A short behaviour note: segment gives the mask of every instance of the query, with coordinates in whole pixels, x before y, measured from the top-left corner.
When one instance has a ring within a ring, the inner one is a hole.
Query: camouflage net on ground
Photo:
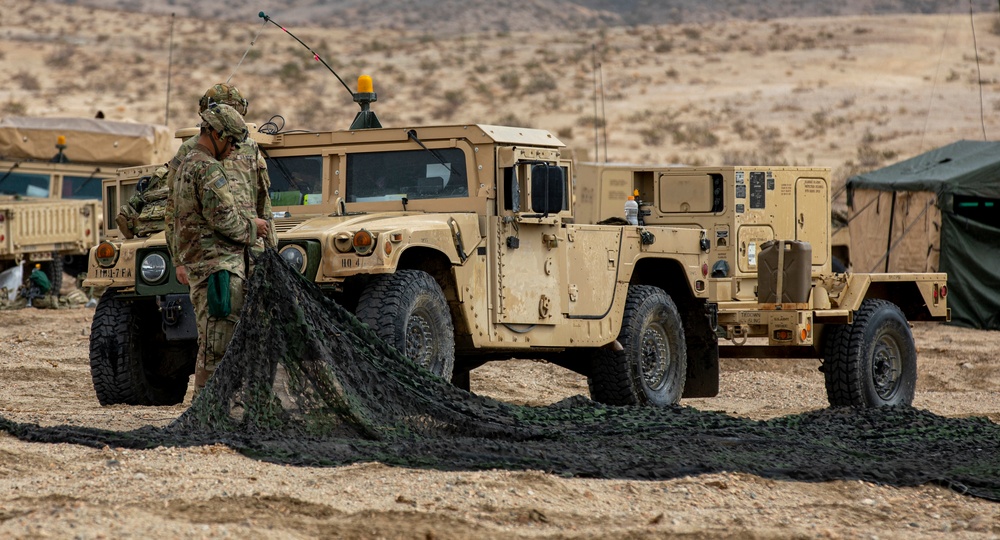
[[[813,481],[858,479],[898,487],[933,483],[979,497],[1000,501],[1000,426],[982,417],[948,418],[912,408],[855,409],[834,408],[764,421],[747,420],[681,406],[666,409],[605,407],[578,396],[544,408],[515,406],[464,392],[420,369],[378,339],[353,316],[288,267],[273,251],[262,256],[249,286],[246,307],[229,351],[208,385],[188,410],[168,427],[119,432],[74,426],[42,427],[0,419],[0,428],[24,440],[138,448],[224,443],[252,458],[287,464],[332,466],[368,460],[409,467],[460,470],[501,468],[541,470],[564,476],[651,480],[722,471],[743,472],[770,478]]]

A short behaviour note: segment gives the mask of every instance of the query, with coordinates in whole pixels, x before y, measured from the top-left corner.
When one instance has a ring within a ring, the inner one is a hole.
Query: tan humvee
[[[898,300],[911,318],[946,320],[943,274],[911,276],[847,275],[830,273],[828,171],[821,169],[649,169],[576,165],[563,155],[564,145],[548,131],[489,125],[458,125],[303,133],[254,134],[268,160],[279,249],[283,258],[406,354],[435,373],[468,388],[470,370],[490,360],[540,357],[588,376],[592,398],[606,403],[667,405],[686,397],[711,396],[718,392],[718,340],[768,337],[767,345],[740,349],[752,355],[827,357],[836,366],[829,398],[869,406],[912,399],[912,380],[888,369],[907,369],[914,347],[903,314],[886,303],[908,286],[914,293]],[[110,219],[105,224],[108,241],[92,251],[87,284],[108,287],[95,314],[91,346],[94,383],[101,403],[171,404],[183,399],[194,364],[195,328],[185,288],[176,283],[161,233],[125,240]],[[771,239],[805,240],[816,244],[805,274],[777,280],[777,300],[757,302],[760,244]],[[148,169],[135,168],[106,183],[105,211],[112,213]],[[604,218],[621,216],[627,194],[640,190],[644,225],[599,224]],[[840,373],[855,363],[889,381],[879,385],[854,372]],[[804,289],[808,296],[786,301],[785,290]],[[824,334],[836,337],[833,349],[823,352]],[[826,216],[826,226],[813,222],[812,212]]]
[[[41,263],[55,291],[59,290],[64,270],[73,275],[86,270],[86,257],[99,240],[101,213],[100,199],[103,180],[115,177],[117,168],[124,165],[151,162],[166,157],[170,143],[164,126],[84,118],[6,117],[0,120],[0,272],[24,264]]]

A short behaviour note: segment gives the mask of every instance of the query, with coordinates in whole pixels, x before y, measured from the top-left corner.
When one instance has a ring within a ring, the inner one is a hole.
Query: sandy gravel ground
[[[450,472],[394,468],[371,462],[331,469],[273,465],[244,457],[223,446],[138,451],[23,442],[0,433],[0,537],[57,538],[651,538],[678,536],[690,538],[1000,538],[1000,505],[932,486],[899,489],[855,481],[812,483],[776,481],[744,474],[724,473],[653,482],[559,478],[539,471],[484,471]],[[88,361],[88,336],[93,309],[0,311],[0,416],[45,425],[70,424],[125,430],[148,424],[165,425],[181,413],[186,405],[164,408],[99,406],[91,386]],[[919,349],[920,377],[915,405],[945,416],[981,415],[1000,422],[1000,402],[997,398],[1000,364],[996,356],[996,334],[934,324],[917,324],[914,329]],[[726,360],[720,397],[681,402],[697,408],[762,419],[825,407],[822,377],[813,361]],[[544,363],[515,361],[491,364],[473,373],[472,390],[516,403],[545,404],[587,391],[585,379]]]

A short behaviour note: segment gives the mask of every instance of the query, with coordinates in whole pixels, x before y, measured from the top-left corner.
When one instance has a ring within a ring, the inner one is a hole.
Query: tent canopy
[[[867,189],[886,191],[928,191],[936,193],[943,201],[946,195],[966,195],[975,197],[1000,199],[1000,142],[961,140],[880,169],[851,177],[848,181],[848,190]]]
[[[850,211],[851,259],[856,269],[865,272],[916,272],[939,271],[948,273],[948,304],[951,309],[953,323],[974,328],[1000,330],[1000,211],[1000,142],[969,141],[962,140],[881,169],[852,177],[848,181],[848,203]]]

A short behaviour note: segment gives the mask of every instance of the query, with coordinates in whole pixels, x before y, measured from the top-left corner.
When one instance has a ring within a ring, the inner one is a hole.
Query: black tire
[[[454,329],[447,301],[441,288],[431,275],[423,271],[410,269],[380,276],[369,283],[360,296],[356,314],[359,319],[369,325],[378,336],[418,364],[438,376],[450,381],[453,375],[455,360],[455,346]]]
[[[870,299],[863,302],[851,325],[839,325],[827,328],[824,340],[824,372],[828,400],[831,406],[852,406],[862,408],[871,408],[885,406],[910,406],[913,400],[917,377],[916,351],[912,334],[905,316],[896,305],[884,300]]]
[[[622,326],[618,339],[624,350],[616,351],[606,348],[597,349],[593,354],[591,372],[588,382],[591,398],[595,401],[611,405],[638,405],[669,406],[679,402],[685,385],[687,364],[685,339],[682,320],[672,299],[662,289],[652,286],[638,285],[629,287]]]
[[[63,260],[60,255],[56,255],[54,259],[47,263],[43,264],[43,270],[48,277],[51,285],[50,294],[59,295],[62,284],[64,267]]]
[[[90,359],[91,373],[96,394],[101,405],[125,404],[161,406],[182,403],[187,389],[189,377],[193,373],[198,344],[194,340],[171,342],[165,341],[155,304],[147,300],[126,301],[116,296],[116,291],[110,290],[103,294],[96,308],[92,323],[90,342]]]

